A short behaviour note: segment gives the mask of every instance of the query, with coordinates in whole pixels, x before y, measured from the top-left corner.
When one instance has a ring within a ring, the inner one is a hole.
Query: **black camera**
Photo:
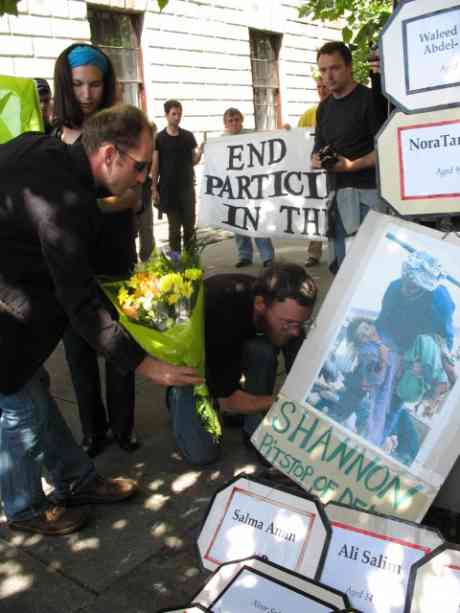
[[[326,145],[318,151],[319,160],[320,158],[321,167],[329,171],[333,170],[334,166],[338,161],[338,155],[333,146],[331,145]]]

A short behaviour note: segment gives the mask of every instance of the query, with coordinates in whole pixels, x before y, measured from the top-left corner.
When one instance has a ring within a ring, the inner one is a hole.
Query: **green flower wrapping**
[[[195,367],[202,377],[205,373],[204,318],[204,290],[201,270],[195,267],[177,271],[177,262],[168,266],[168,259],[163,255],[154,254],[147,264],[139,265],[136,273],[128,279],[120,281],[101,281],[102,289],[119,313],[119,322],[142,348],[151,356],[171,364]],[[210,399],[206,384],[194,385],[195,407],[206,431],[210,433],[214,441],[218,443],[222,435],[221,425],[218,416]],[[176,266],[175,271],[169,266]]]

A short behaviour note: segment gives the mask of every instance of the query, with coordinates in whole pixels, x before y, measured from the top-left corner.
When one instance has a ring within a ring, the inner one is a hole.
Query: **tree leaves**
[[[368,77],[367,56],[370,46],[376,43],[383,27],[391,14],[392,0],[309,0],[298,9],[300,17],[307,17],[324,22],[345,19],[347,25],[343,27],[341,31],[343,42],[350,46],[353,52],[355,79],[362,81],[366,81]]]
[[[17,6],[19,0],[0,0],[0,16],[7,14],[18,15]]]

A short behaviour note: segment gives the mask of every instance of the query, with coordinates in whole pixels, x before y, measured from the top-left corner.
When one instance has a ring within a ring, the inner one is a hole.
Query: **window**
[[[110,58],[113,62],[116,76],[121,86],[123,102],[134,105],[146,110],[143,80],[142,57],[140,46],[140,37],[142,22],[142,17],[138,15],[99,9],[100,8],[88,7],[88,18],[90,25],[92,42],[100,47]]]
[[[255,124],[256,129],[273,129],[281,126],[278,59],[281,42],[281,35],[254,30],[250,30],[251,60],[254,96]]]

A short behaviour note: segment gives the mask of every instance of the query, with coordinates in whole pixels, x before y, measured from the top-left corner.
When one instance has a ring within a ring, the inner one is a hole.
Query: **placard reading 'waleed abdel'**
[[[419,0],[415,1],[402,0],[399,4],[381,34],[382,84],[385,95],[399,108],[405,112],[410,113],[443,108],[458,105],[460,98],[460,7],[457,0]]]
[[[314,577],[318,571],[329,533],[324,514],[318,500],[308,496],[300,497],[257,481],[255,478],[239,477],[215,494],[198,540],[198,546],[204,567],[210,570],[214,570],[224,563],[258,555],[307,577]]]
[[[443,543],[441,536],[435,531],[427,527],[385,516],[358,511],[341,505],[331,503],[326,506],[325,511],[332,527],[332,533],[320,578],[323,583],[330,585],[346,593],[354,607],[363,613],[381,613],[386,610],[395,613],[403,613],[411,566]]]

